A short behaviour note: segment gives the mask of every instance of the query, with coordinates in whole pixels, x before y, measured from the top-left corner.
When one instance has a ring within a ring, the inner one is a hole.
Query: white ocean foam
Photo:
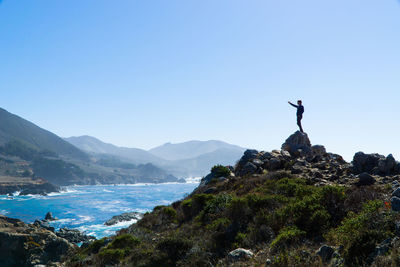
[[[7,215],[9,212],[5,210],[0,210],[0,214],[3,215]]]

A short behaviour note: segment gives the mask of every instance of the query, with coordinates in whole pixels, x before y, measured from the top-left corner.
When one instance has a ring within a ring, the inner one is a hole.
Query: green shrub
[[[97,240],[91,243],[88,247],[84,249],[84,252],[90,254],[94,254],[98,253],[99,250],[106,245],[107,238],[104,238]]]
[[[140,240],[137,238],[129,234],[122,234],[124,235],[120,235],[115,238],[108,247],[108,248],[119,249],[132,248],[140,244]]]
[[[186,254],[192,246],[191,242],[187,239],[176,236],[172,236],[164,239],[159,242],[156,247],[158,250],[167,255],[168,260],[174,263],[185,256]]]
[[[186,220],[187,219],[188,220],[194,217],[201,212],[208,202],[212,200],[215,196],[214,195],[206,194],[197,194],[192,197],[192,198],[182,201],[182,209]]]
[[[216,165],[212,167],[211,172],[215,178],[224,177],[229,177],[231,173],[229,169],[229,168],[226,167],[221,165]]]
[[[214,221],[206,226],[206,229],[214,231],[222,231],[220,230],[224,229],[229,226],[231,222],[228,218],[222,217],[223,218],[219,218]]]
[[[305,232],[300,230],[296,227],[294,226],[289,226],[291,227],[286,227],[281,230],[279,234],[271,243],[271,248],[274,249],[278,250],[285,249],[291,246],[300,242],[302,238],[304,238],[306,233]]]
[[[393,216],[390,212],[384,211],[382,202],[378,200],[366,202],[359,214],[351,212],[348,215],[343,221],[340,226],[335,229],[332,229],[327,235],[327,239],[339,245],[344,245],[344,257],[349,264],[360,264],[365,261],[366,257],[375,249],[376,245],[383,241],[385,239],[393,235],[394,227],[394,221]]]
[[[164,215],[166,215],[169,220],[174,220],[176,218],[177,214],[176,210],[171,207],[165,207],[161,210]]]
[[[247,221],[248,217],[251,213],[251,211],[248,205],[247,199],[245,198],[233,198],[228,207],[227,212],[228,217],[232,219],[232,221],[243,222]]]
[[[104,249],[100,251],[99,256],[103,263],[108,264],[113,264],[117,263],[124,258],[125,254],[125,251],[121,249]]]

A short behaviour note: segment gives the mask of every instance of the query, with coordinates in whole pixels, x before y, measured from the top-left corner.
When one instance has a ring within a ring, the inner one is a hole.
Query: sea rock
[[[288,137],[284,143],[282,145],[282,150],[285,150],[289,152],[291,156],[295,157],[304,156],[311,154],[311,143],[309,139],[307,134],[299,131],[296,131],[295,133]]]
[[[391,207],[393,211],[400,211],[400,198],[396,196],[393,196],[391,199]]]
[[[373,177],[369,174],[365,172],[362,173],[358,175],[358,180],[356,184],[358,186],[362,186],[371,185],[375,183],[376,181],[374,177]]]
[[[61,228],[60,230],[56,232],[56,235],[69,241],[69,242],[77,244],[81,242],[89,242],[97,239],[93,236],[89,236],[75,229]]]
[[[66,240],[57,236],[52,232],[32,224],[29,225],[24,223],[17,219],[10,218],[0,215],[0,266],[32,266],[41,264],[46,265],[50,262],[59,262],[62,256],[67,254],[74,246]]]
[[[179,183],[186,183],[186,180],[184,178],[180,178],[176,181]]]
[[[322,245],[316,252],[316,255],[320,257],[321,258],[323,262],[327,262],[331,259],[334,252],[334,249],[331,247],[326,245]]]
[[[249,259],[253,257],[254,256],[253,252],[252,252],[249,250],[241,248],[239,248],[232,251],[228,254],[229,259],[232,261],[237,261],[245,259]]]
[[[54,218],[51,212],[47,212],[47,214],[45,216],[45,220],[48,221],[53,221],[58,219],[55,217]]]
[[[136,220],[140,220],[143,216],[143,214],[138,212],[130,212],[126,213],[122,213],[124,214],[114,216],[109,220],[104,223],[104,225],[110,226],[116,224],[120,222],[127,221]]]

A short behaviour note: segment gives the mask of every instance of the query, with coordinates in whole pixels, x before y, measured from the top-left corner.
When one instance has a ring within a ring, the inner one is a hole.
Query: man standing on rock
[[[297,110],[296,114],[297,116],[297,125],[299,126],[300,130],[300,132],[304,133],[304,132],[302,128],[301,122],[303,113],[304,113],[304,107],[301,100],[298,100],[297,103],[299,105],[296,105],[288,101],[289,104],[298,109]]]

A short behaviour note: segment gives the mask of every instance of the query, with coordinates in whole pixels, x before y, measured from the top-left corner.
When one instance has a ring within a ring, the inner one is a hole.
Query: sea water
[[[46,196],[33,195],[9,197],[4,195],[0,195],[0,214],[13,218],[17,218],[27,223],[31,223],[38,219],[44,219],[46,212],[52,212],[53,216],[59,219],[50,223],[57,229],[63,227],[80,230],[87,234],[100,238],[114,234],[118,230],[126,227],[135,222],[134,220],[126,222],[121,222],[112,226],[105,226],[104,222],[108,220],[113,216],[128,212],[139,212],[143,213],[152,210],[155,206],[162,205],[167,205],[184,197],[195,189],[199,185],[198,181],[194,180],[186,183],[144,184],[122,185],[100,185],[72,186],[63,188],[60,193],[52,193]]]

